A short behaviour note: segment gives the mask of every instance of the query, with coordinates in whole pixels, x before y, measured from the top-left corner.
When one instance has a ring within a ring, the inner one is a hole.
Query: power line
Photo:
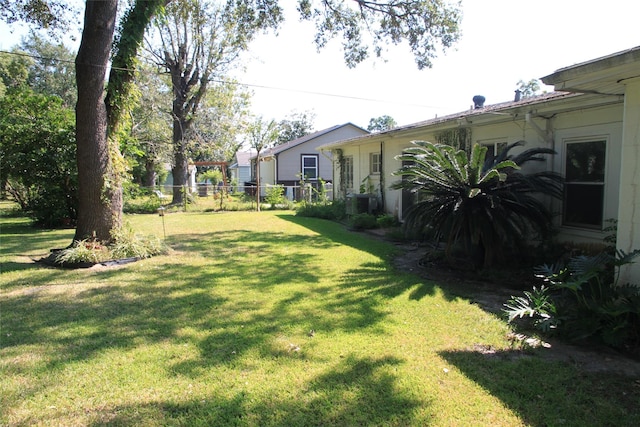
[[[437,109],[442,107],[419,104],[371,98],[324,92],[312,91],[300,89],[287,88],[228,80],[218,79],[211,79],[210,82],[254,88],[297,93],[309,95],[329,97],[379,103],[399,105],[421,108]],[[75,64],[75,61],[56,58],[44,57],[32,54],[21,52],[12,52],[0,50],[0,53],[47,61]],[[158,75],[166,74],[168,73],[155,72],[148,70],[132,70],[135,72]],[[113,69],[123,71],[133,71],[129,69],[118,67],[110,67]],[[103,66],[94,65],[98,68]]]

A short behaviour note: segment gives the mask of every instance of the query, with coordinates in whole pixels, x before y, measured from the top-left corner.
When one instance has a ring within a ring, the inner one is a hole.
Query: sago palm
[[[406,231],[423,233],[430,230],[445,239],[447,256],[451,255],[451,248],[459,247],[477,264],[481,263],[487,268],[503,258],[505,251],[522,249],[527,239],[535,235],[544,236],[551,230],[551,214],[538,195],[544,194],[560,198],[562,194],[562,179],[559,174],[547,171],[525,174],[520,171],[522,165],[528,162],[545,160],[541,155],[554,154],[552,150],[544,148],[533,148],[514,156],[509,156],[509,151],[523,142],[518,142],[510,145],[493,159],[486,159],[487,148],[477,144],[473,146],[470,155],[451,146],[415,140],[413,146],[396,158],[406,164],[393,174],[402,177],[402,181],[395,183],[392,188],[409,191],[417,195],[417,202],[404,213]]]

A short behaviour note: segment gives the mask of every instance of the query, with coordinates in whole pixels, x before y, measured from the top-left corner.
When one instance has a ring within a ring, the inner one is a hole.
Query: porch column
[[[627,252],[640,248],[640,78],[634,78],[626,81],[621,156],[620,180],[617,233],[617,248]],[[620,284],[632,283],[640,286],[640,256],[632,264],[622,267],[620,271]]]

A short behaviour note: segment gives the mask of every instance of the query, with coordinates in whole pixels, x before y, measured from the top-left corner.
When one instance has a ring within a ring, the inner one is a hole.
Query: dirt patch
[[[535,280],[532,275],[525,272],[514,272],[512,278],[496,279],[499,283],[478,279],[472,272],[448,268],[437,262],[425,262],[424,259],[427,249],[423,246],[401,243],[395,243],[401,253],[393,259],[393,266],[399,270],[412,273],[446,286],[446,291],[469,300],[471,304],[476,304],[483,309],[494,314],[501,315],[504,303],[513,295],[520,295],[523,289],[530,289]],[[558,340],[550,340],[543,342],[528,341],[531,347],[536,347],[536,355],[551,360],[569,363],[586,372],[606,372],[617,373],[636,378],[640,386],[640,357],[621,353],[607,347],[588,347],[572,345]],[[532,337],[514,333],[508,338],[525,342]],[[384,233],[370,233],[383,239]]]

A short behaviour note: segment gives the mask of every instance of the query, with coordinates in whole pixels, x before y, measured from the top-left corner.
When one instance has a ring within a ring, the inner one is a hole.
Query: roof
[[[440,125],[444,125],[453,123],[457,126],[460,121],[465,119],[469,120],[474,117],[481,116],[502,115],[500,114],[509,115],[508,111],[560,99],[579,96],[577,94],[562,92],[553,92],[515,101],[504,102],[472,109],[411,124],[394,128],[386,131],[348,139],[322,145],[318,150],[329,150],[335,147],[353,142],[358,142],[379,137],[390,137],[415,130],[419,130]]]
[[[341,125],[336,125],[326,129],[318,131],[312,133],[293,140],[276,146],[264,151],[261,155],[261,157],[265,157],[277,154],[302,144],[312,140],[336,130],[346,126],[351,126],[361,130],[368,133],[369,132],[349,122]],[[250,159],[254,159],[257,155],[253,154]]]
[[[545,84],[554,86],[555,90],[570,92],[593,93],[611,95],[620,95],[624,94],[626,80],[640,76],[640,46],[563,68],[541,79]]]
[[[235,156],[236,158],[236,162],[232,164],[229,168],[243,167],[249,167],[250,165],[250,159],[255,156],[255,152],[251,151],[238,151]]]

